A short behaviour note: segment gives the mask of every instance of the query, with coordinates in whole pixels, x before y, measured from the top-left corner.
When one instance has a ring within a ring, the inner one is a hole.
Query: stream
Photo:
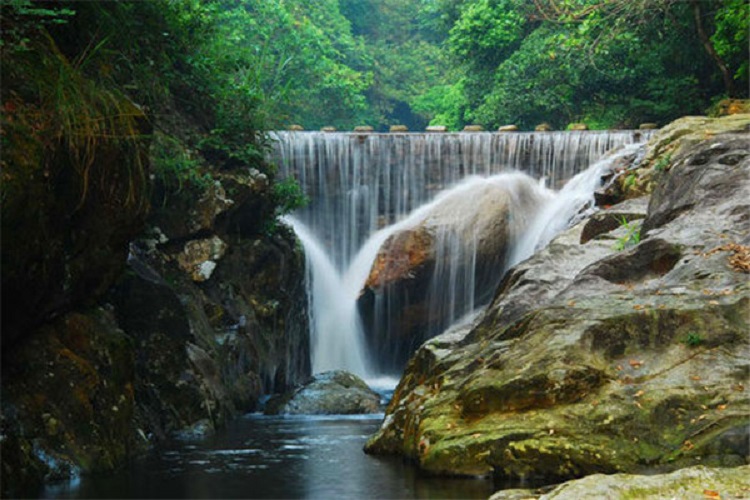
[[[368,456],[361,450],[365,442],[379,427],[383,415],[308,417],[275,417],[251,414],[234,421],[226,428],[203,440],[174,442],[134,463],[127,469],[113,475],[82,478],[76,482],[48,486],[40,495],[45,498],[310,498],[318,499],[425,498],[487,498],[494,491],[492,481],[488,479],[431,477],[423,475],[412,465],[399,458]]]

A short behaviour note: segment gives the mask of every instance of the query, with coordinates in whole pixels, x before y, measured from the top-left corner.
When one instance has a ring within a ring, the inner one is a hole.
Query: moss
[[[96,309],[83,313],[74,313],[63,317],[36,332],[14,350],[15,361],[4,374],[3,406],[16,409],[10,417],[11,438],[17,442],[15,455],[2,456],[4,470],[14,470],[12,489],[51,474],[69,474],[77,468],[85,472],[108,471],[119,466],[138,449],[135,430],[132,423],[134,405],[133,382],[133,347],[129,339],[117,328],[111,315],[103,310]],[[36,463],[48,463],[48,466],[28,466]]]

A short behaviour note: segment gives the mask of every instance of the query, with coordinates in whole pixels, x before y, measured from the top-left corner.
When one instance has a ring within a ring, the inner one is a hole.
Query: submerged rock
[[[632,235],[625,226],[591,228],[586,220],[557,237],[544,249],[511,270],[503,280],[492,303],[474,327],[435,338],[424,345],[411,360],[389,406],[381,430],[366,444],[368,453],[404,454],[432,473],[493,476],[500,481],[535,481],[548,484],[592,474],[674,469],[697,464],[735,466],[748,463],[750,430],[750,398],[746,387],[750,368],[750,282],[737,257],[750,246],[750,156],[748,135],[728,133],[708,137],[695,145],[676,145],[671,167],[655,188],[638,239],[630,247],[617,244]]]
[[[265,413],[271,415],[281,414],[292,415],[363,414],[377,413],[381,410],[379,394],[369,388],[362,379],[348,372],[338,370],[318,374],[298,388],[271,399],[267,404]]]

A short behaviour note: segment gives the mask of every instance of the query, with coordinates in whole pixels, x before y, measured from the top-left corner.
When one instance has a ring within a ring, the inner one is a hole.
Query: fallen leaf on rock
[[[724,411],[727,407],[727,405],[726,404],[722,404],[717,406],[717,410],[722,411]]]
[[[720,498],[720,493],[716,491],[712,490],[704,489],[703,492],[704,497],[707,498],[717,499]]]
[[[690,379],[694,381],[700,381],[701,379],[701,377],[697,376],[691,376]]]
[[[711,305],[719,305],[719,302],[715,300],[710,300],[709,303]]]
[[[574,300],[572,300],[568,302],[568,306],[570,307],[574,307],[576,303]]]
[[[639,391],[635,393],[634,397],[637,398],[638,398],[644,394],[645,392],[643,390],[639,390]]]
[[[629,360],[629,363],[632,368],[637,369],[641,367],[644,363],[643,361],[635,360]]]
[[[643,309],[644,306],[637,304],[633,306],[634,311],[635,310],[639,310]]]
[[[476,433],[471,435],[472,438],[476,439],[480,437],[481,437],[482,434],[480,433]]]
[[[705,405],[701,405],[701,408],[704,410],[708,410],[708,407]]]
[[[640,409],[643,409],[642,405],[638,402],[633,403]]]
[[[695,446],[690,440],[686,440],[683,444],[683,449],[687,451],[688,451],[692,450]]]
[[[699,421],[703,420],[708,416],[705,414],[703,414],[699,416],[697,420]]]
[[[616,370],[621,371],[623,370],[623,366],[621,365],[617,365]]]

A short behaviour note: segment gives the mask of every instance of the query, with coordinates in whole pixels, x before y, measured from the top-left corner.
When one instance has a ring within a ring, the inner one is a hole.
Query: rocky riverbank
[[[735,466],[748,463],[750,404],[747,385],[750,372],[750,288],[747,274],[750,269],[750,115],[737,115],[720,119],[686,118],[667,127],[650,141],[640,162],[623,166],[609,189],[608,200],[647,197],[612,206],[559,235],[543,250],[510,270],[489,307],[475,323],[430,340],[413,356],[390,404],[383,425],[366,447],[368,453],[404,455],[432,474],[491,475],[502,483],[533,481],[548,484],[597,473],[672,470],[697,464]]]
[[[163,439],[213,431],[238,414],[255,409],[260,395],[286,390],[310,376],[309,340],[304,283],[304,256],[291,230],[274,222],[278,202],[270,176],[242,163],[231,164],[207,151],[189,151],[196,124],[173,110],[172,150],[166,161],[184,161],[192,153],[195,174],[177,186],[166,186],[151,164],[164,131],[152,135],[147,115],[123,97],[118,105],[133,112],[135,121],[119,125],[133,140],[91,139],[87,173],[71,163],[74,152],[69,142],[44,143],[42,134],[29,134],[25,121],[34,116],[34,102],[16,98],[4,132],[2,244],[2,397],[1,428],[3,497],[34,496],[41,481],[68,480],[82,474],[112,471]]]

